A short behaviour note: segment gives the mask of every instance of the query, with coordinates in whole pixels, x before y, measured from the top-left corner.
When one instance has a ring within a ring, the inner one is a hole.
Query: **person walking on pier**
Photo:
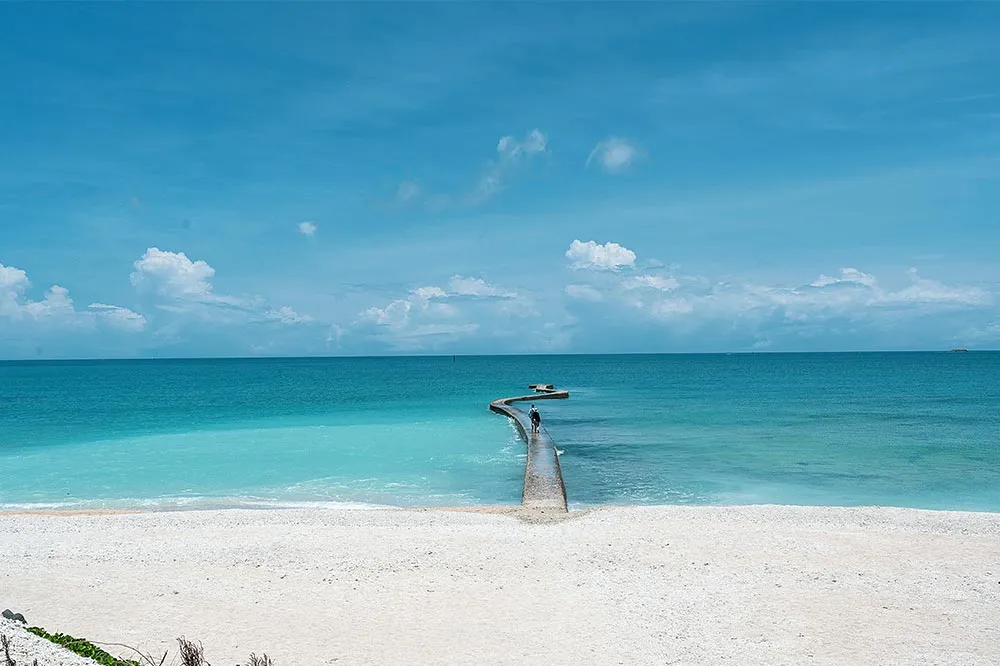
[[[539,432],[540,423],[541,419],[538,411],[533,404],[529,411],[529,418],[531,422],[531,431],[533,434]]]

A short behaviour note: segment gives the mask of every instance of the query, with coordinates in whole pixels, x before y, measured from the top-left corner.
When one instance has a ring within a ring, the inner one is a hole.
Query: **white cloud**
[[[524,140],[519,142],[512,136],[504,136],[498,141],[497,152],[506,159],[512,160],[521,158],[523,156],[529,157],[545,151],[547,146],[547,139],[545,135],[537,129],[533,129]]]
[[[4,291],[9,289],[22,288],[26,287],[30,283],[24,270],[6,266],[0,263],[0,290]]]
[[[840,283],[854,283],[864,285],[870,287],[875,287],[877,283],[876,277],[853,268],[841,268],[839,277],[830,277],[825,275],[821,275],[810,285],[814,287],[822,287]]]
[[[603,344],[611,326],[633,345],[670,345],[679,348],[717,345],[748,349],[767,344],[776,349],[844,344],[908,345],[926,330],[944,330],[943,340],[961,330],[971,330],[983,340],[996,320],[993,294],[981,288],[940,283],[912,272],[908,282],[898,283],[899,276],[885,276],[885,282],[858,268],[842,268],[791,286],[736,278],[722,281],[672,271],[643,273],[623,270],[636,264],[635,253],[617,244],[575,241],[567,255],[570,262],[581,268],[600,269],[577,272],[575,280],[558,291],[521,289],[517,300],[505,295],[515,293],[476,277],[453,276],[445,285],[418,287],[385,305],[369,308],[349,327],[352,345],[364,340],[396,350],[467,349],[509,348],[510,342],[528,331],[539,333],[537,344],[542,344],[541,324],[552,317],[561,319],[574,340],[590,338],[597,345]]]
[[[505,290],[490,284],[480,278],[466,277],[459,275],[455,275],[449,280],[447,289],[436,286],[425,286],[413,289],[411,293],[415,300],[421,302],[423,307],[427,307],[427,301],[445,299],[459,296],[463,297],[496,298],[508,299],[517,297],[517,293]]]
[[[447,298],[448,294],[442,288],[435,286],[425,286],[414,289],[412,293],[423,302],[431,299],[436,299]]]
[[[599,302],[605,299],[603,294],[597,289],[589,285],[571,284],[566,286],[564,291],[568,297],[581,300],[593,302]]]
[[[98,324],[105,324],[112,328],[135,332],[143,330],[147,323],[144,317],[128,309],[117,306],[98,304],[91,305],[88,310],[77,311],[67,289],[56,284],[49,288],[41,301],[22,300],[31,284],[25,271],[0,264],[0,315],[16,321],[50,326],[56,329],[75,328],[91,328]]]
[[[426,191],[423,186],[414,180],[407,180],[399,183],[396,190],[396,201],[405,204],[419,199],[433,209],[458,205],[475,206],[485,202],[504,189],[509,179],[537,156],[547,151],[547,136],[537,128],[527,133],[522,140],[510,135],[503,136],[496,143],[496,157],[487,163],[469,191],[455,195],[437,194]]]
[[[658,275],[640,275],[628,279],[623,282],[623,286],[627,289],[652,289],[664,292],[671,291],[678,288],[679,283],[675,278]]]
[[[209,281],[215,274],[215,269],[202,260],[192,261],[183,252],[177,253],[162,251],[155,247],[147,249],[145,255],[133,263],[135,270],[131,275],[131,281],[134,286],[141,288],[150,287],[162,296],[173,299],[209,302],[218,300]]]
[[[144,316],[128,309],[117,306],[98,303],[90,304],[89,308],[96,316],[114,326],[123,330],[136,332],[141,331],[146,327],[148,322]]]
[[[570,261],[573,268],[579,269],[602,270],[610,270],[615,271],[625,267],[633,267],[636,257],[634,252],[614,242],[599,244],[592,240],[585,243],[574,239],[565,255]]]
[[[216,274],[215,269],[203,260],[192,261],[185,253],[164,251],[154,247],[148,249],[144,255],[134,263],[135,270],[131,276],[132,283],[139,291],[150,293],[157,298],[156,309],[178,315],[190,315],[205,322],[220,324],[244,324],[252,322],[271,321],[286,324],[304,324],[313,322],[313,318],[298,313],[288,306],[272,307],[262,298],[254,296],[238,296],[216,293],[211,280]]]
[[[76,314],[68,290],[55,284],[46,293],[43,301],[29,302],[21,307],[21,311],[37,321],[48,318],[63,318],[69,320]]]
[[[23,294],[30,284],[26,273],[22,270],[12,267],[5,266],[0,262],[0,315],[15,316],[19,314],[21,307],[19,301]]]
[[[455,275],[450,279],[449,284],[450,293],[455,295],[464,296],[508,298],[516,298],[518,293],[504,290],[489,284],[480,278],[464,277],[459,275]]]
[[[951,287],[936,281],[920,277],[916,269],[910,269],[909,274],[913,281],[911,285],[895,292],[882,294],[880,302],[888,304],[904,304],[908,303],[925,304],[948,304],[973,307],[989,305],[993,300],[992,295],[984,289],[973,287]]]
[[[313,236],[316,232],[318,228],[316,224],[310,221],[306,221],[299,223],[298,228],[299,232],[304,235],[309,236]]]
[[[587,158],[586,165],[588,166],[596,162],[608,173],[619,173],[628,169],[643,154],[637,146],[625,139],[618,137],[609,137],[596,145]]]
[[[265,319],[288,325],[300,324],[314,322],[313,318],[307,315],[302,315],[298,313],[289,306],[284,306],[274,310],[270,310],[265,313]]]
[[[400,334],[405,329],[411,329],[420,324],[413,322],[414,315],[419,319],[429,318],[434,319],[451,318],[458,314],[458,310],[453,306],[443,303],[434,302],[434,299],[441,298],[444,291],[434,287],[427,287],[414,290],[409,298],[392,300],[385,308],[371,307],[361,313],[359,321],[395,330]]]
[[[374,339],[394,349],[409,350],[430,349],[447,342],[462,339],[482,329],[481,319],[503,321],[525,317],[532,304],[526,299],[517,300],[517,312],[511,312],[510,308],[518,294],[491,284],[481,278],[454,275],[447,283],[447,287],[423,286],[412,289],[406,297],[394,299],[383,307],[375,306],[363,310],[349,329],[355,331],[367,328]]]
[[[512,136],[504,136],[498,141],[497,148],[498,158],[492,162],[481,176],[468,200],[472,205],[484,202],[501,190],[509,174],[525,162],[546,151],[547,147],[547,138],[539,129],[533,129],[523,140],[519,141]]]
[[[824,339],[827,345],[850,340],[853,345],[927,344],[926,340],[949,340],[962,331],[971,331],[966,339],[985,339],[996,301],[994,293],[976,286],[951,285],[924,278],[915,271],[909,272],[910,284],[891,288],[871,274],[854,268],[842,268],[831,277],[825,274],[800,286],[762,284],[743,280],[717,281],[695,276],[632,276],[613,273],[584,273],[591,283],[568,285],[564,291],[573,312],[587,312],[592,325],[617,321],[625,332],[631,327],[664,324],[660,330],[677,345],[697,345],[713,339],[718,344],[749,348],[764,339],[777,346],[808,344],[801,341]]]
[[[372,306],[361,313],[359,320],[379,325],[399,328],[408,325],[415,306],[421,311],[431,316],[442,317],[453,317],[461,313],[457,307],[439,301],[457,296],[464,297],[509,299],[518,296],[513,292],[509,292],[489,284],[480,278],[471,278],[455,275],[449,281],[447,290],[437,286],[424,286],[412,289],[408,298],[396,299],[383,308]]]
[[[393,301],[384,308],[371,307],[364,311],[361,315],[362,320],[371,322],[381,326],[401,327],[409,323],[409,313],[413,303],[408,299],[398,299]]]
[[[713,296],[721,302],[729,301],[729,307],[744,312],[781,309],[788,319],[801,321],[832,316],[844,316],[858,318],[880,316],[879,311],[886,310],[894,313],[886,316],[894,317],[909,312],[917,314],[933,312],[945,308],[975,308],[992,304],[993,298],[989,292],[977,287],[954,287],[922,278],[911,271],[912,285],[896,290],[883,288],[875,276],[853,269],[841,269],[841,277],[834,279],[822,276],[805,287],[789,288],[746,285],[730,287],[727,292],[717,291]]]

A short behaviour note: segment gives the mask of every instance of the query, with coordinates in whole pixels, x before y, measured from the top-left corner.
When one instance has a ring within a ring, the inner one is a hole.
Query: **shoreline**
[[[441,512],[510,515],[534,511],[519,504],[416,506],[359,503],[323,502],[283,503],[277,500],[273,505],[259,502],[192,505],[149,505],[108,508],[83,508],[42,506],[35,509],[21,503],[14,508],[0,507],[0,516],[42,516],[65,517],[82,516],[250,511],[256,512],[321,511],[381,511],[411,513]],[[788,509],[906,511],[942,514],[1000,516],[1000,510],[935,508],[889,505],[839,505],[760,503],[746,504],[613,504],[573,505],[562,515],[569,516],[620,509],[672,509],[697,510],[726,509],[730,510],[784,508]]]

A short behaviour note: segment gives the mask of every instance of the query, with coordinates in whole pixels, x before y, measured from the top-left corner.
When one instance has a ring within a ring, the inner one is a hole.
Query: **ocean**
[[[551,383],[572,393],[568,401],[538,402],[544,424],[558,445],[570,508],[612,504],[740,504],[873,505],[1000,512],[1000,352],[927,353],[432,357],[0,362],[0,507],[185,508],[243,505],[275,507],[330,502],[359,505],[428,506],[518,504],[523,476],[524,447],[507,419],[487,411],[490,400],[527,393],[528,383]]]

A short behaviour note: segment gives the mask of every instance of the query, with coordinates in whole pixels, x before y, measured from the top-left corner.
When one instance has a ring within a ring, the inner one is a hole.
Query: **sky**
[[[380,3],[1,3],[0,19],[0,358],[54,358],[429,354],[800,351],[1000,348],[1000,4],[994,3]]]

